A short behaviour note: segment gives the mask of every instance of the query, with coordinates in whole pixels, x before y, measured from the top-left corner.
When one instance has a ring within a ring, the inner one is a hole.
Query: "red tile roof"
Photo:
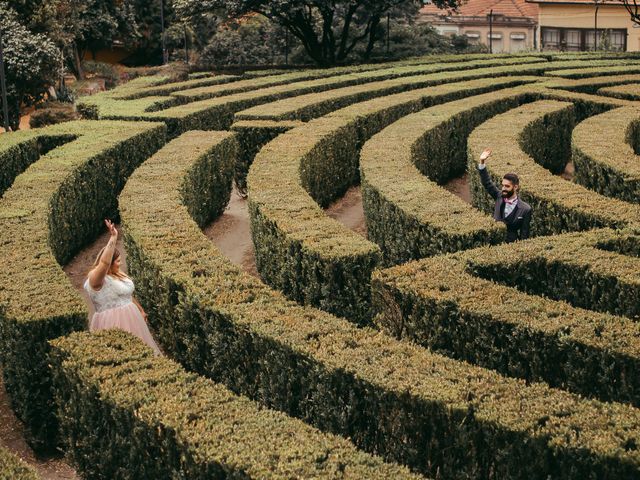
[[[593,5],[595,4],[594,0],[525,0],[529,3],[544,4],[588,4]],[[620,0],[598,0],[598,4],[603,5],[603,4],[607,5],[622,6],[625,4]]]
[[[487,16],[492,9],[494,14],[501,14],[507,17],[529,17],[537,19],[538,15],[538,5],[534,3],[529,3],[524,0],[467,0],[454,12],[450,12],[454,15],[483,17]],[[440,9],[433,4],[427,4],[420,10],[421,14],[440,15],[447,15],[447,9]]]

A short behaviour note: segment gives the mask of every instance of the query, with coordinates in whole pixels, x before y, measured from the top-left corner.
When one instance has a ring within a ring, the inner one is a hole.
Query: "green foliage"
[[[0,321],[0,355],[6,387],[17,415],[27,426],[27,438],[36,449],[55,445],[56,420],[53,415],[49,373],[47,365],[48,340],[86,327],[87,317],[86,306],[60,267],[101,232],[102,218],[117,218],[117,195],[132,170],[165,142],[165,127],[160,124],[111,122],[69,122],[42,129],[15,133],[0,148],[2,163],[11,165],[15,179],[0,201],[0,239],[7,253],[7,264],[0,276],[0,301],[3,305]],[[39,144],[48,152],[37,161]]]
[[[350,442],[332,435],[323,434],[299,421],[277,412],[261,408],[249,400],[238,397],[222,386],[189,373],[171,360],[156,356],[137,339],[121,331],[112,330],[93,334],[77,334],[52,342],[51,361],[61,428],[74,461],[85,478],[99,479],[168,478],[323,478],[420,479],[405,468],[385,463],[379,458],[357,451]]]
[[[554,148],[559,152],[567,152],[574,117],[580,119],[590,114],[601,113],[604,109],[611,108],[611,104],[570,103],[546,100],[526,105],[488,120],[473,131],[468,140],[469,167],[472,172],[476,167],[478,158],[482,150],[490,146],[493,152],[487,167],[494,180],[499,182],[504,174],[511,171],[517,173],[520,178],[522,198],[533,206],[534,218],[531,228],[534,235],[549,235],[572,231],[586,230],[605,226],[618,227],[637,224],[640,220],[640,206],[602,196],[583,187],[551,174],[543,165],[558,167],[570,157],[554,157]],[[495,204],[481,186],[478,175],[470,175],[473,203],[484,211],[492,212]],[[547,138],[554,129],[554,138],[561,139],[561,144],[547,144]],[[577,100],[581,98],[579,94],[563,94],[565,100]],[[510,135],[505,136],[504,131],[510,131]],[[547,164],[549,158],[554,160]]]
[[[20,122],[21,107],[33,105],[42,99],[50,86],[56,81],[60,72],[61,62],[60,52],[53,43],[43,34],[35,34],[30,31],[21,23],[17,14],[6,1],[0,1],[0,23],[3,33],[3,38],[5,70],[8,94],[8,123],[13,130],[17,130]],[[0,123],[4,124],[4,114],[0,107]]]
[[[606,230],[549,237],[497,247],[483,248],[411,263],[379,273],[373,280],[374,298],[379,325],[393,335],[413,341],[427,348],[533,382],[543,381],[550,385],[607,401],[618,401],[640,406],[640,380],[632,373],[640,367],[640,310],[635,299],[640,292],[636,273],[640,267],[640,260],[598,248],[601,243],[626,242],[628,235]]]
[[[535,90],[528,87],[501,90],[428,108],[402,118],[379,133],[366,143],[360,156],[363,198],[368,238],[380,246],[387,264],[394,264],[446,252],[461,250],[489,243],[501,243],[505,237],[504,227],[478,212],[439,186],[464,172],[466,165],[466,137],[476,126],[491,117],[535,98]],[[513,77],[513,82],[520,81],[520,77]]]
[[[33,468],[29,466],[23,461],[8,451],[1,447],[0,448],[0,480],[38,480],[41,478]]]
[[[30,115],[30,128],[38,128],[59,123],[75,120],[79,117],[78,116],[74,108],[73,104],[63,102],[49,101],[42,104],[39,104],[37,109]]]
[[[604,195],[635,203],[640,203],[640,167],[637,154],[640,144],[640,111],[634,106],[615,109],[590,118],[580,123],[573,131],[572,138],[573,160],[575,167],[575,178],[577,182]]]
[[[632,478],[640,468],[640,457],[633,446],[639,443],[640,413],[629,406],[591,401],[545,386],[507,378],[490,371],[444,357],[366,328],[358,328],[343,320],[311,308],[305,308],[288,301],[230,263],[201,232],[178,193],[189,167],[188,162],[168,163],[159,154],[132,176],[121,197],[122,216],[127,228],[128,263],[136,279],[137,291],[149,312],[151,323],[165,349],[187,368],[220,381],[229,388],[326,430],[351,438],[358,447],[408,465],[415,470],[449,479],[474,478],[544,478],[555,475],[565,478]],[[154,195],[152,205],[140,200]],[[158,218],[170,218],[172,222],[157,222]]]
[[[257,266],[263,280],[300,303],[313,305],[363,324],[370,322],[370,276],[382,259],[379,248],[326,216],[320,207],[325,207],[358,181],[358,157],[361,146],[368,138],[399,118],[428,106],[482,93],[523,81],[517,77],[503,80],[486,79],[449,84],[406,92],[360,103],[311,121],[278,137],[259,152],[248,177],[250,214]]]

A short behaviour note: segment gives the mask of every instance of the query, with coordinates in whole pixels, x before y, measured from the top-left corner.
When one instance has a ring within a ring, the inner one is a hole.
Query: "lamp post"
[[[597,20],[598,16],[599,4],[598,0],[595,0],[595,4],[594,25],[594,50],[597,51],[598,47],[598,31]]]
[[[5,73],[3,50],[2,26],[0,24],[0,89],[2,97],[3,121],[5,132],[9,132],[8,104],[6,84]]]
[[[492,48],[493,32],[492,34],[493,15],[493,11],[491,8],[489,15],[489,53],[491,54],[493,53]]]

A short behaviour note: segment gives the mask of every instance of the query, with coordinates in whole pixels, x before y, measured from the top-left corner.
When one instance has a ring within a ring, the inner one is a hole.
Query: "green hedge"
[[[251,165],[257,153],[264,145],[272,140],[277,136],[291,129],[302,125],[301,121],[286,121],[280,122],[255,120],[256,121],[237,121],[229,128],[237,134],[239,146],[239,152],[234,179],[236,186],[240,192],[246,192],[247,186],[246,179]]]
[[[640,75],[636,74],[628,75],[609,75],[574,79],[556,78],[550,78],[546,79],[545,84],[551,88],[555,88],[594,94],[605,95],[600,91],[606,89],[611,86],[638,83],[640,80]]]
[[[564,140],[570,138],[572,110],[576,112],[576,106],[567,103],[547,100],[526,105],[495,117],[474,130],[468,140],[469,163],[472,196],[475,206],[492,213],[494,204],[482,187],[478,176],[475,172],[478,158],[483,149],[489,147],[494,150],[486,166],[494,179],[498,182],[502,175],[510,171],[516,172],[520,176],[522,198],[532,205],[534,213],[531,228],[533,235],[547,235],[606,226],[615,227],[638,223],[640,216],[639,206],[602,196],[583,187],[553,175],[541,164],[545,163],[544,155],[555,155],[552,149],[565,150],[565,145],[549,144],[546,136],[556,128],[556,138]],[[559,160],[546,163],[551,166],[558,164]]]
[[[137,291],[163,347],[186,367],[225,384],[228,388],[310,423],[323,430],[349,437],[361,448],[443,479],[484,478],[632,478],[639,473],[640,412],[632,407],[583,400],[577,396],[538,384],[532,385],[426,351],[367,328],[360,328],[324,312],[296,305],[229,262],[202,233],[190,216],[178,192],[190,167],[188,161],[167,164],[160,155],[146,162],[131,178],[119,200],[125,226],[129,269],[135,277]],[[152,205],[141,201],[154,194]],[[171,217],[171,223],[157,220]]]
[[[75,139],[75,135],[66,135],[52,136],[44,134],[37,130],[22,130],[24,131],[15,132],[10,135],[3,136],[0,148],[0,164],[2,167],[0,170],[0,197],[11,186],[17,175],[23,172],[42,155],[57,147]]]
[[[363,324],[370,322],[370,278],[372,270],[380,263],[381,255],[378,247],[325,215],[321,208],[326,206],[358,181],[358,159],[360,147],[371,136],[400,117],[428,106],[522,83],[520,76],[498,79],[486,79],[449,84],[417,90],[373,100],[342,109],[287,132],[265,146],[258,154],[248,177],[251,224],[258,270],[265,281],[301,303],[313,305]]]
[[[598,89],[598,94],[610,96],[616,98],[624,99],[634,101],[640,100],[640,80],[640,76],[636,76],[635,83],[618,84],[615,86],[605,87]]]
[[[40,480],[40,476],[35,470],[20,459],[8,451],[0,447],[0,480]]]
[[[619,108],[590,118],[580,123],[572,134],[572,157],[575,167],[575,180],[586,187],[605,195],[629,202],[640,203],[640,159],[636,153],[640,138],[637,131],[640,124],[640,111],[636,106]]]
[[[405,338],[428,348],[529,381],[544,381],[550,385],[607,401],[627,402],[640,407],[640,378],[636,373],[640,368],[640,323],[629,318],[583,310],[587,308],[640,318],[640,307],[637,302],[640,289],[637,274],[640,269],[640,260],[595,248],[599,243],[617,238],[621,235],[612,231],[593,231],[537,239],[506,246],[476,249],[462,253],[415,262],[378,273],[372,282],[378,323],[383,329],[398,337]]]
[[[80,121],[66,123],[32,131],[36,137],[55,138],[66,141],[73,137],[78,139],[50,151],[18,176],[0,201],[0,238],[7,263],[0,276],[0,301],[4,306],[0,319],[0,354],[6,386],[17,415],[26,425],[28,439],[36,449],[50,446],[55,433],[55,420],[52,415],[49,377],[46,365],[47,340],[87,327],[87,313],[86,306],[59,266],[66,262],[83,246],[95,238],[102,229],[102,219],[117,216],[116,196],[127,176],[134,168],[165,142],[165,127],[160,124],[116,122],[94,122]],[[14,146],[0,147],[0,156],[11,153]],[[29,140],[23,148],[35,148],[36,142]],[[35,149],[30,155],[37,156]]]
[[[236,396],[224,387],[186,372],[173,361],[156,356],[137,339],[122,331],[108,330],[95,334],[76,334],[52,342],[51,361],[61,427],[72,459],[84,477],[93,479],[170,478],[261,478],[288,479],[293,478],[420,479],[405,468],[385,463],[379,458],[357,451],[350,442],[321,432],[283,414],[264,409],[249,400]]]
[[[557,77],[572,78],[576,79],[590,77],[625,74],[640,73],[640,62],[636,59],[630,59],[626,60],[606,60],[586,62],[584,66],[576,66],[576,68],[559,69],[552,71],[548,71],[546,75]]]
[[[462,200],[438,186],[460,175],[466,168],[466,139],[474,127],[496,114],[535,99],[538,95],[527,86],[493,92],[428,108],[402,118],[376,135],[364,145],[360,159],[363,200],[368,237],[380,246],[387,264],[394,264],[441,253],[471,248],[489,243],[494,244],[504,241],[505,234],[503,225],[478,212]]]

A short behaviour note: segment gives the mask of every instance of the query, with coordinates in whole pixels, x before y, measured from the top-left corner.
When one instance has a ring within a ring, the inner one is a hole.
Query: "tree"
[[[622,0],[623,3],[631,18],[631,21],[637,25],[640,25],[640,5],[637,0]]]
[[[329,66],[345,62],[350,55],[359,44],[365,44],[363,58],[368,58],[379,35],[381,22],[388,12],[403,7],[417,9],[422,3],[416,0],[175,0],[176,13],[182,16],[192,16],[200,13],[224,8],[232,18],[254,13],[260,14],[281,25],[301,42],[309,56],[320,66]],[[455,8],[461,0],[434,0],[435,5],[445,8]]]
[[[44,97],[49,87],[55,83],[60,73],[62,61],[60,51],[57,47],[46,35],[39,33],[33,33],[18,21],[18,14],[4,1],[0,1],[0,22],[3,32],[4,57],[8,96],[9,124],[13,130],[17,130],[19,126],[21,109],[35,104]]]

